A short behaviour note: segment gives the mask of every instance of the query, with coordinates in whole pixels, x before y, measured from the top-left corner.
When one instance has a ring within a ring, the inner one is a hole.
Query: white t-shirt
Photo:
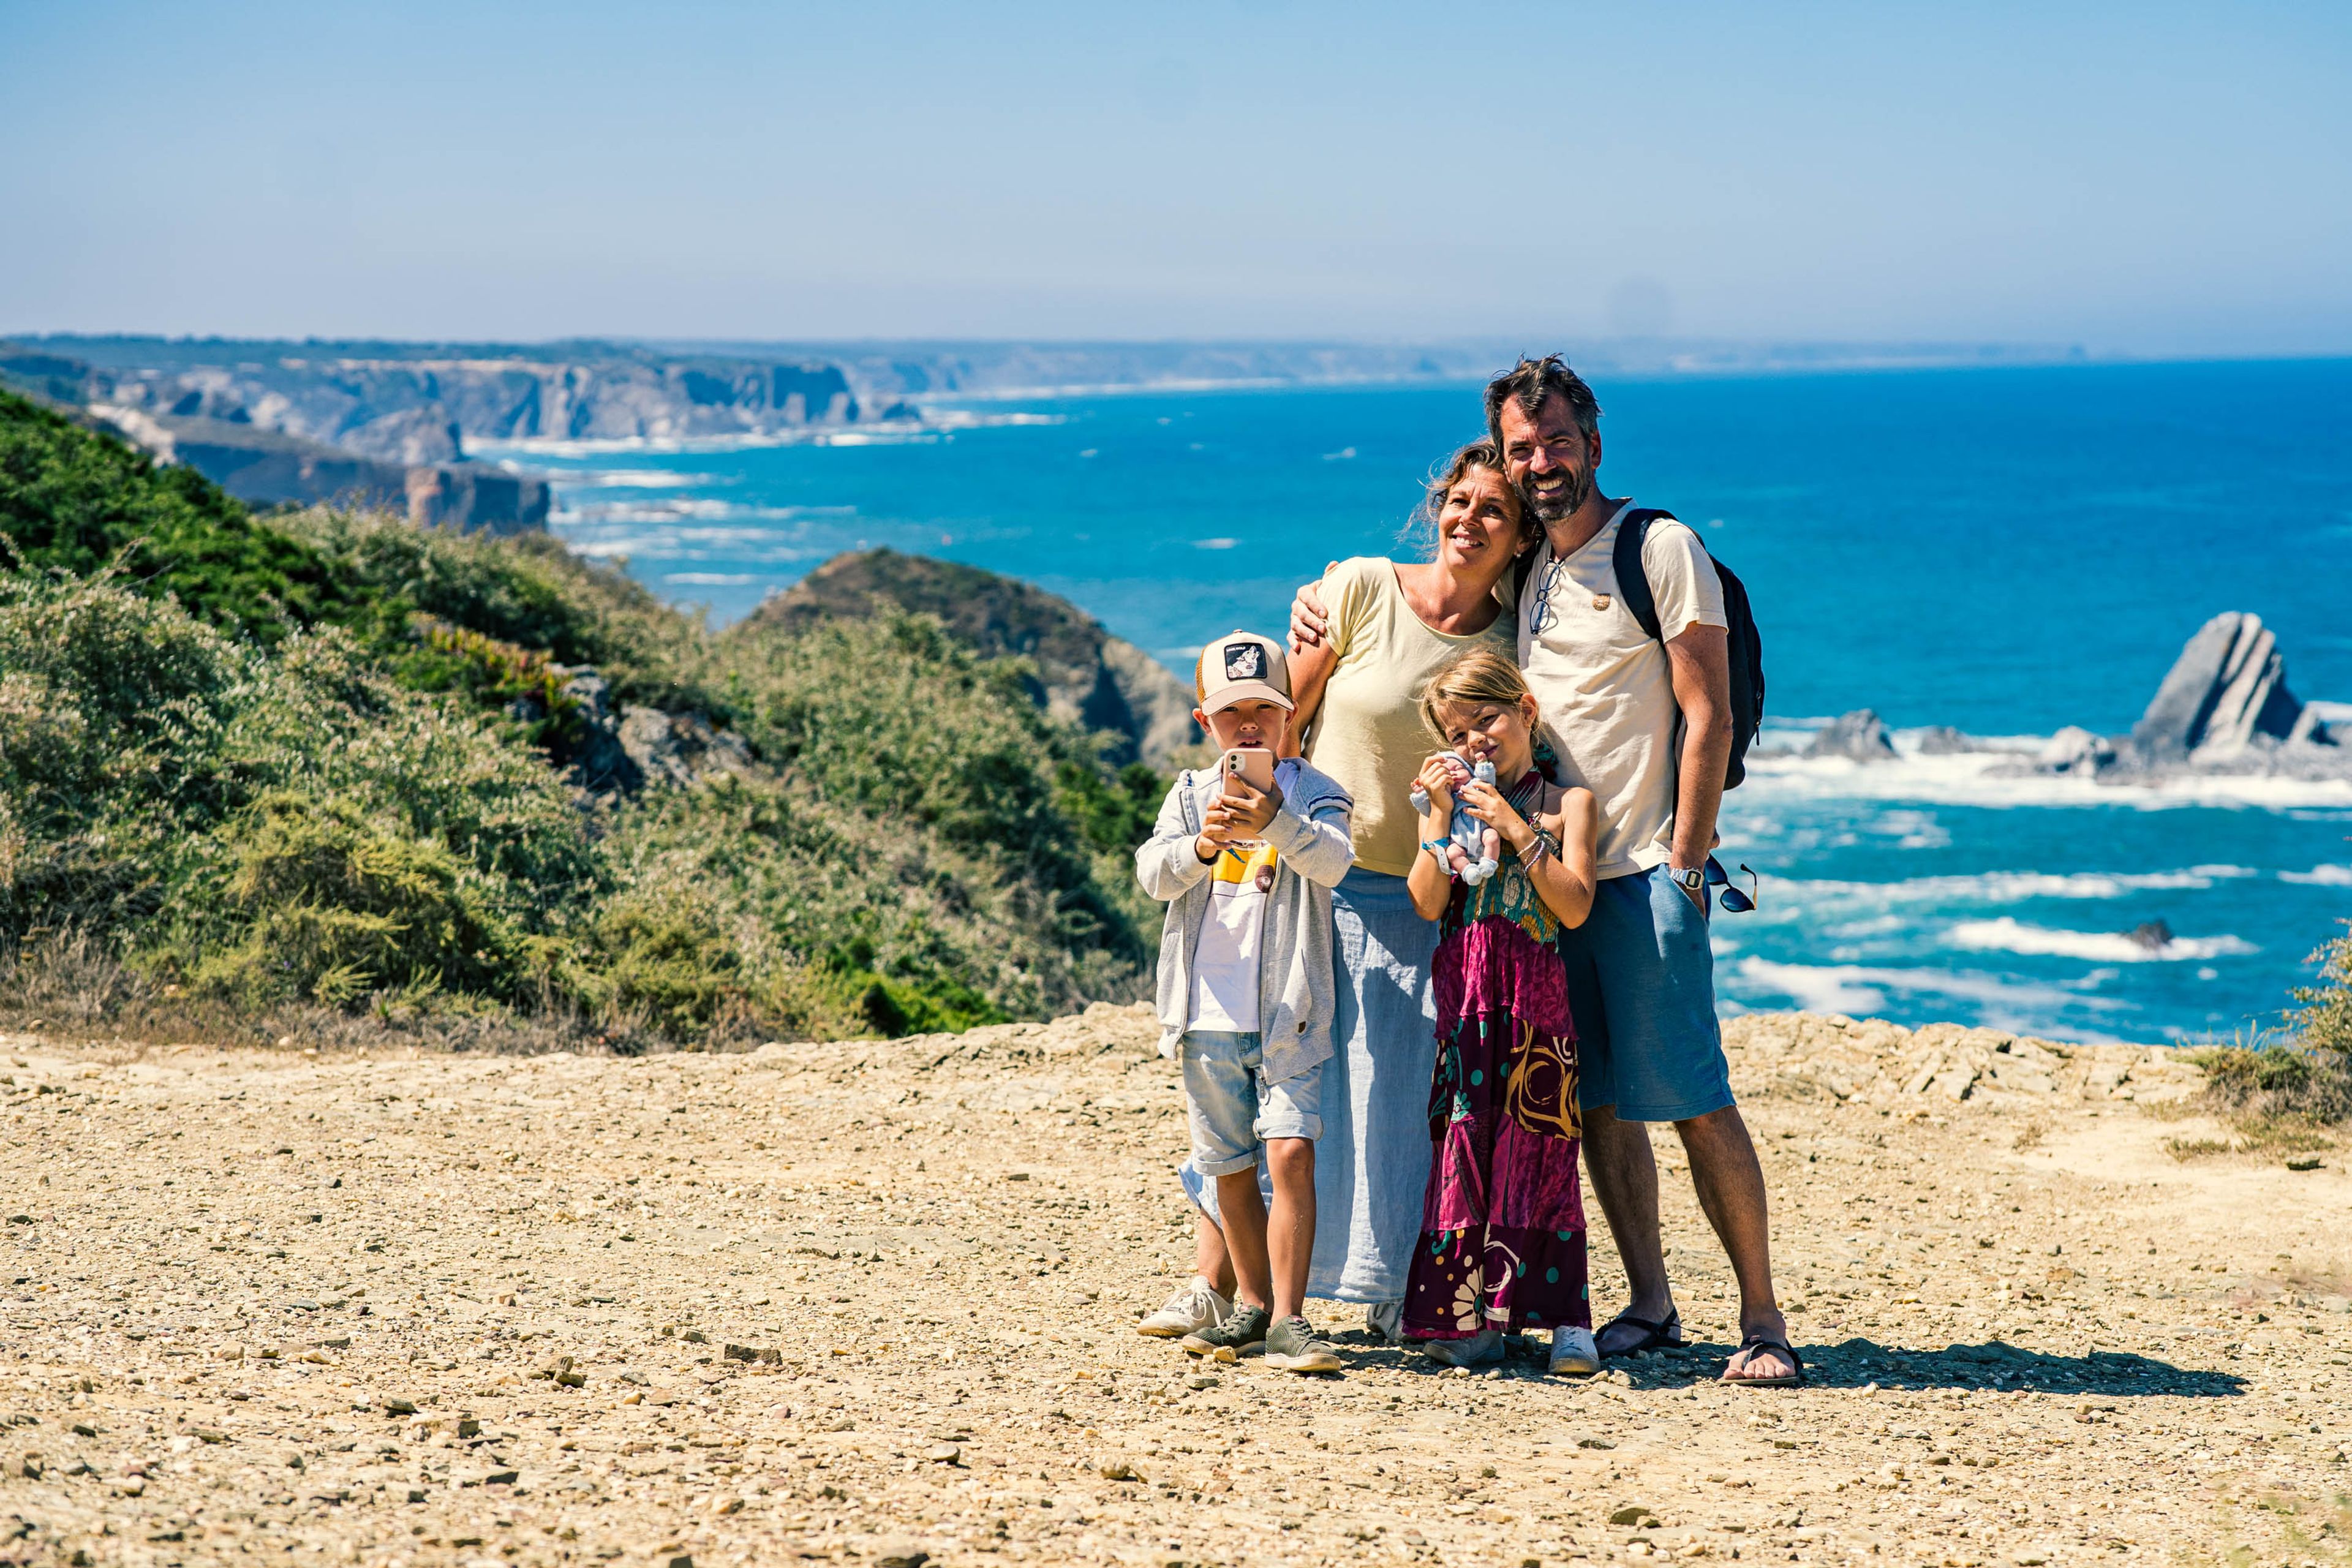
[[[1651,637],[1622,601],[1612,560],[1619,530],[1633,503],[1630,500],[1590,542],[1555,564],[1549,542],[1539,547],[1526,582],[1528,604],[1518,616],[1518,656],[1522,670],[1559,752],[1564,781],[1593,791],[1601,816],[1596,875],[1603,879],[1648,869],[1670,859],[1678,778],[1681,718],[1662,640]],[[1643,542],[1643,559],[1664,640],[1671,640],[1695,624],[1727,627],[1720,578],[1695,531],[1678,521],[1653,521]]]
[[[1270,843],[1259,843],[1245,851],[1224,847],[1212,867],[1209,905],[1195,949],[1190,1027],[1247,1034],[1260,1030],[1259,969],[1265,916],[1277,866],[1277,853]]]

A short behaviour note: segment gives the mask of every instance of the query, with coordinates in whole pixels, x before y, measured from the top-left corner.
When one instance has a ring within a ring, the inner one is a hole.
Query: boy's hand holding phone
[[[1274,773],[1274,761],[1270,751],[1249,749],[1226,752],[1220,760],[1223,791],[1212,800],[1204,815],[1203,830],[1194,848],[1202,862],[1212,861],[1224,846],[1260,838],[1284,801]]]

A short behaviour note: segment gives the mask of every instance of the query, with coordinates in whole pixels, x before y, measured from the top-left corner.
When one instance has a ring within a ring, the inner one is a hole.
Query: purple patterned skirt
[[[1405,1333],[1419,1339],[1465,1338],[1483,1331],[1590,1327],[1584,1226],[1578,1166],[1580,1131],[1576,1106],[1577,1054],[1562,967],[1555,946],[1537,940],[1520,922],[1499,913],[1457,926],[1450,920],[1433,964],[1440,1047],[1428,1112],[1433,1156],[1404,1309]]]

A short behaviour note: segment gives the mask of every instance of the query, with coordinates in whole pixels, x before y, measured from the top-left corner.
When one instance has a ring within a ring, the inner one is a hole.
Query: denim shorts
[[[1733,1105],[1713,991],[1713,958],[1706,918],[1662,867],[1599,881],[1591,915],[1582,926],[1563,931],[1559,940],[1579,1042],[1580,1108],[1612,1108],[1618,1120],[1678,1122]]]
[[[1191,1163],[1203,1176],[1213,1178],[1249,1170],[1257,1163],[1263,1141],[1278,1138],[1315,1140],[1321,1136],[1322,1063],[1281,1081],[1268,1081],[1263,1072],[1260,1034],[1187,1030],[1180,1047],[1192,1149]]]

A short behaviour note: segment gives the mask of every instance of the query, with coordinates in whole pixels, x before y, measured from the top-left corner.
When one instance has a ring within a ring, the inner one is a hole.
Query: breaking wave
[[[1946,939],[1955,946],[1974,951],[2002,951],[2029,955],[2070,957],[2102,963],[2175,962],[2252,954],[2261,950],[2233,934],[2202,938],[2180,937],[2152,946],[2125,933],[2080,931],[2026,925],[2008,916],[1993,920],[1959,922],[1948,930]]]

